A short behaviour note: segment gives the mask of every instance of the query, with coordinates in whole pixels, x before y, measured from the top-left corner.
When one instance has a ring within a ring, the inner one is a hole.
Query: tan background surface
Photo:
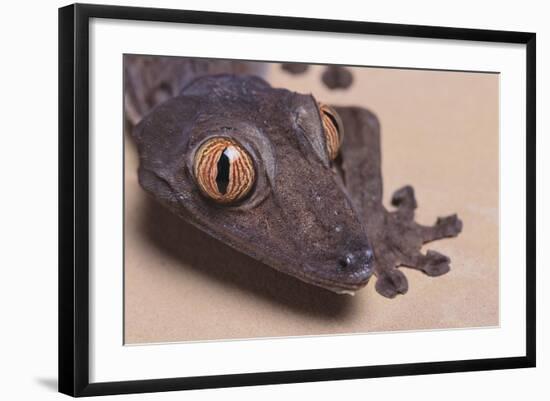
[[[372,332],[377,331],[430,329],[493,326],[499,323],[498,160],[498,74],[488,74],[368,68],[352,68],[355,81],[349,90],[331,92],[320,83],[321,66],[313,66],[306,74],[291,76],[274,66],[267,77],[272,85],[306,93],[311,92],[320,100],[331,104],[364,106],[376,113],[381,122],[384,198],[387,206],[392,192],[406,183],[414,186],[418,202],[417,219],[420,223],[431,224],[438,217],[456,212],[465,224],[460,237],[427,244],[425,248],[437,250],[452,258],[451,272],[434,279],[411,269],[402,268],[409,280],[409,293],[394,299],[383,298],[374,289],[374,279],[353,297],[333,294],[277,272],[219,243],[174,217],[150,199],[137,183],[137,157],[135,146],[126,137],[125,180],[125,343],[138,343]]]

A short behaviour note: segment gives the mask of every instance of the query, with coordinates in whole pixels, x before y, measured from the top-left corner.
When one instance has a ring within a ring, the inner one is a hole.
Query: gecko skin
[[[434,226],[422,226],[413,221],[416,202],[412,187],[407,186],[395,191],[391,202],[397,209],[389,212],[382,204],[382,186],[379,123],[371,111],[356,107],[335,107],[345,131],[337,159],[331,160],[327,151],[327,136],[317,100],[310,96],[273,88],[260,78],[253,76],[215,75],[195,79],[177,96],[158,105],[132,130],[140,156],[139,181],[143,188],[177,215],[217,239],[263,263],[306,282],[339,293],[353,293],[366,285],[373,274],[377,276],[376,290],[383,295],[390,298],[408,291],[407,279],[398,266],[405,266],[420,270],[433,277],[449,272],[449,258],[435,251],[419,252],[422,244],[441,238],[457,236],[463,225],[456,215],[438,219]],[[213,138],[221,138],[228,143],[236,142],[248,155],[253,166],[254,182],[246,196],[235,203],[218,203],[207,197],[199,186],[197,160],[202,151],[201,146]]]

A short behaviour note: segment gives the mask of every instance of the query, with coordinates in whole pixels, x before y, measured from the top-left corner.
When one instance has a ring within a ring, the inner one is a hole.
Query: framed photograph
[[[59,9],[59,391],[74,396],[83,396],[531,367],[535,366],[535,33],[223,13],[77,4]]]

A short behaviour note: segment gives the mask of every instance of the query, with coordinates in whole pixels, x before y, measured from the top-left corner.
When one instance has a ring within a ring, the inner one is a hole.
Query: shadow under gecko
[[[408,286],[406,278],[398,266],[406,266],[420,270],[432,277],[449,271],[449,258],[435,251],[419,252],[422,244],[442,238],[457,236],[463,225],[456,215],[441,218],[432,226],[421,226],[413,220],[416,203],[412,187],[406,186],[396,191],[391,199],[396,211],[389,211],[382,205],[382,187],[379,122],[370,111],[357,107],[331,107],[321,104],[312,96],[274,88],[257,76],[221,75],[199,77],[185,87],[180,95],[157,106],[138,124],[133,133],[140,155],[139,179],[141,186],[176,214],[218,240],[276,269],[314,285],[339,293],[353,293],[366,285],[373,273],[377,276],[376,290],[387,298],[406,293]]]

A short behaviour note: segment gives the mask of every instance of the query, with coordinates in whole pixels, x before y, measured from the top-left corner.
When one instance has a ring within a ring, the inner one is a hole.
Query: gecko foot
[[[378,293],[388,298],[394,298],[398,294],[405,294],[408,290],[408,283],[406,278],[404,274],[396,268],[392,268],[383,271],[378,274],[376,283],[375,287]]]

